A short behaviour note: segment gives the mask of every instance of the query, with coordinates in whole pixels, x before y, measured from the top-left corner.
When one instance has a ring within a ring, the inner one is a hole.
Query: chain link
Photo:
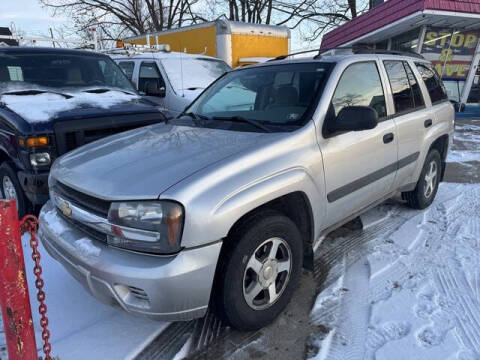
[[[42,338],[44,342],[43,349],[45,356],[45,360],[52,360],[50,355],[51,349],[51,344],[49,343],[50,333],[48,329],[48,325],[49,321],[47,315],[47,307],[44,301],[46,297],[45,293],[43,290],[44,282],[41,277],[42,273],[42,268],[40,264],[41,255],[38,250],[38,240],[36,236],[38,229],[38,218],[27,214],[22,220],[20,226],[22,235],[27,232],[31,235],[30,244],[32,251],[32,258],[35,263],[34,270],[34,275],[36,276],[35,285],[37,289],[37,299],[40,304],[38,309],[41,316],[40,323],[42,329]]]

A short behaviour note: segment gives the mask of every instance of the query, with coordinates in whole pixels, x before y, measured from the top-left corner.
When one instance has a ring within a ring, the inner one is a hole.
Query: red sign
[[[474,54],[479,38],[479,33],[475,31],[454,31],[454,29],[429,27],[426,32],[422,50],[422,54],[435,65],[437,72],[444,78],[448,78],[462,80],[466,78],[470,69]]]

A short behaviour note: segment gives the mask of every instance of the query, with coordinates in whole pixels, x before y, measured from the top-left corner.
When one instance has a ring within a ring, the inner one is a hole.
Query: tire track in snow
[[[461,333],[460,339],[464,346],[478,355],[480,355],[480,318],[479,320],[480,308],[478,302],[472,301],[471,295],[472,295],[471,289],[466,280],[463,273],[457,269],[453,269],[452,266],[448,266],[444,269],[439,270],[435,276],[435,284],[440,293],[444,298],[448,299],[451,309],[445,309],[444,311],[448,310],[452,311],[456,321],[456,327]]]
[[[387,254],[386,258],[377,263],[378,267],[365,286],[371,290],[369,300],[374,307],[376,303],[389,300],[394,291],[401,291],[403,287],[415,290],[420,282],[425,280],[444,260],[438,257],[439,250],[452,234],[456,222],[452,222],[452,217],[460,213],[471,214],[470,208],[479,205],[454,200],[462,196],[463,189],[450,186],[449,193],[436,201],[431,208],[423,212],[414,211],[401,217],[391,216],[378,224],[366,229],[363,233],[357,233],[347,239],[339,238],[337,242],[327,243],[327,248],[320,253],[320,259],[327,257],[327,264],[337,263],[335,270],[340,275],[344,267],[348,272],[351,262],[366,257],[372,253]],[[371,325],[368,317],[365,325],[369,327],[364,356],[360,355],[357,359],[375,359],[376,351],[389,342],[403,338],[413,330],[408,322],[387,322],[377,325]],[[338,347],[332,339],[341,336],[341,322],[338,327],[333,324],[329,343],[323,342],[321,352],[316,359],[344,359],[351,354]],[[341,305],[333,301],[320,311],[314,309],[311,320],[316,323],[321,322],[328,324],[331,319],[339,316],[344,311],[345,295],[341,296]],[[472,331],[476,328],[480,328],[478,322],[470,322],[465,331]],[[346,260],[343,268],[338,265],[338,254],[343,254]],[[452,200],[460,209],[450,207],[447,212],[444,204]],[[466,234],[477,234],[476,224]],[[475,275],[470,283],[478,284],[479,274]],[[338,278],[337,274],[329,274],[331,283]],[[357,299],[362,299],[363,293],[351,294]],[[336,245],[341,248],[331,252],[330,247]],[[477,296],[479,287],[475,286],[472,292]],[[358,307],[356,303],[352,303],[352,308]],[[455,291],[459,291],[458,284],[453,284],[457,287]],[[350,326],[346,320],[344,326]],[[463,217],[460,222],[466,222]]]
[[[367,350],[365,346],[367,338],[367,333],[370,316],[370,303],[368,302],[369,280],[370,271],[368,263],[362,259],[346,269],[344,274],[332,287],[327,290],[325,295],[317,300],[311,321],[315,324],[322,324],[334,329],[328,335],[323,342],[319,353],[316,357],[317,360],[354,360],[363,359]]]
[[[478,248],[479,242],[478,236],[480,227],[480,191],[474,190],[462,195],[459,200],[445,212],[449,215],[456,218],[452,220],[447,232],[450,242],[445,244],[445,264],[436,268],[434,272],[434,280],[435,286],[441,297],[445,298],[448,306],[444,306],[442,310],[455,318],[455,328],[459,334],[458,339],[467,350],[477,358],[480,358],[480,279],[479,268],[480,260],[471,254],[475,254],[473,249]],[[474,271],[469,282],[465,266]]]
[[[338,235],[336,238],[336,232],[328,236],[320,246],[315,255],[315,269],[314,276],[318,279],[323,275],[322,272],[326,269],[330,271],[327,281],[323,285],[324,288],[335,282],[342,273],[345,268],[337,266],[346,256],[347,267],[366,255],[369,251],[368,247],[364,246],[373,241],[378,241],[378,238],[386,239],[389,235],[393,233],[406,221],[404,217],[399,215],[398,204],[393,205],[385,205],[391,213],[389,217],[382,221],[369,227],[365,230],[358,230],[345,236]]]
[[[148,346],[136,357],[136,360],[170,360],[174,358],[176,354],[180,351],[185,343],[192,335],[194,328],[194,323],[197,321],[189,321],[187,322],[176,322],[171,324]]]

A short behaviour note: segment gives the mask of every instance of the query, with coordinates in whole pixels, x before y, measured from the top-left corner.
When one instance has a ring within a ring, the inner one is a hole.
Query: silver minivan
[[[172,116],[178,115],[207,87],[219,77],[232,69],[224,61],[207,56],[165,51],[141,52],[125,55],[111,55],[140,93],[144,94],[148,98],[162,107]]]

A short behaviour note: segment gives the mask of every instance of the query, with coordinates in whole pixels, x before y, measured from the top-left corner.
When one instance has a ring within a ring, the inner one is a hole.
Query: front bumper
[[[141,254],[118,249],[91,238],[61,217],[50,201],[41,209],[39,236],[48,253],[58,261],[97,299],[110,305],[116,305],[130,313],[146,316],[157,320],[168,321],[188,320],[203,316],[207,310],[217,262],[221,247],[221,241],[208,245],[192,249],[185,249],[176,255],[165,257]]]
[[[17,174],[20,183],[27,197],[33,204],[38,205],[42,205],[46,203],[49,198],[48,185],[48,180],[49,172],[39,172],[35,173],[31,171],[21,171]]]

